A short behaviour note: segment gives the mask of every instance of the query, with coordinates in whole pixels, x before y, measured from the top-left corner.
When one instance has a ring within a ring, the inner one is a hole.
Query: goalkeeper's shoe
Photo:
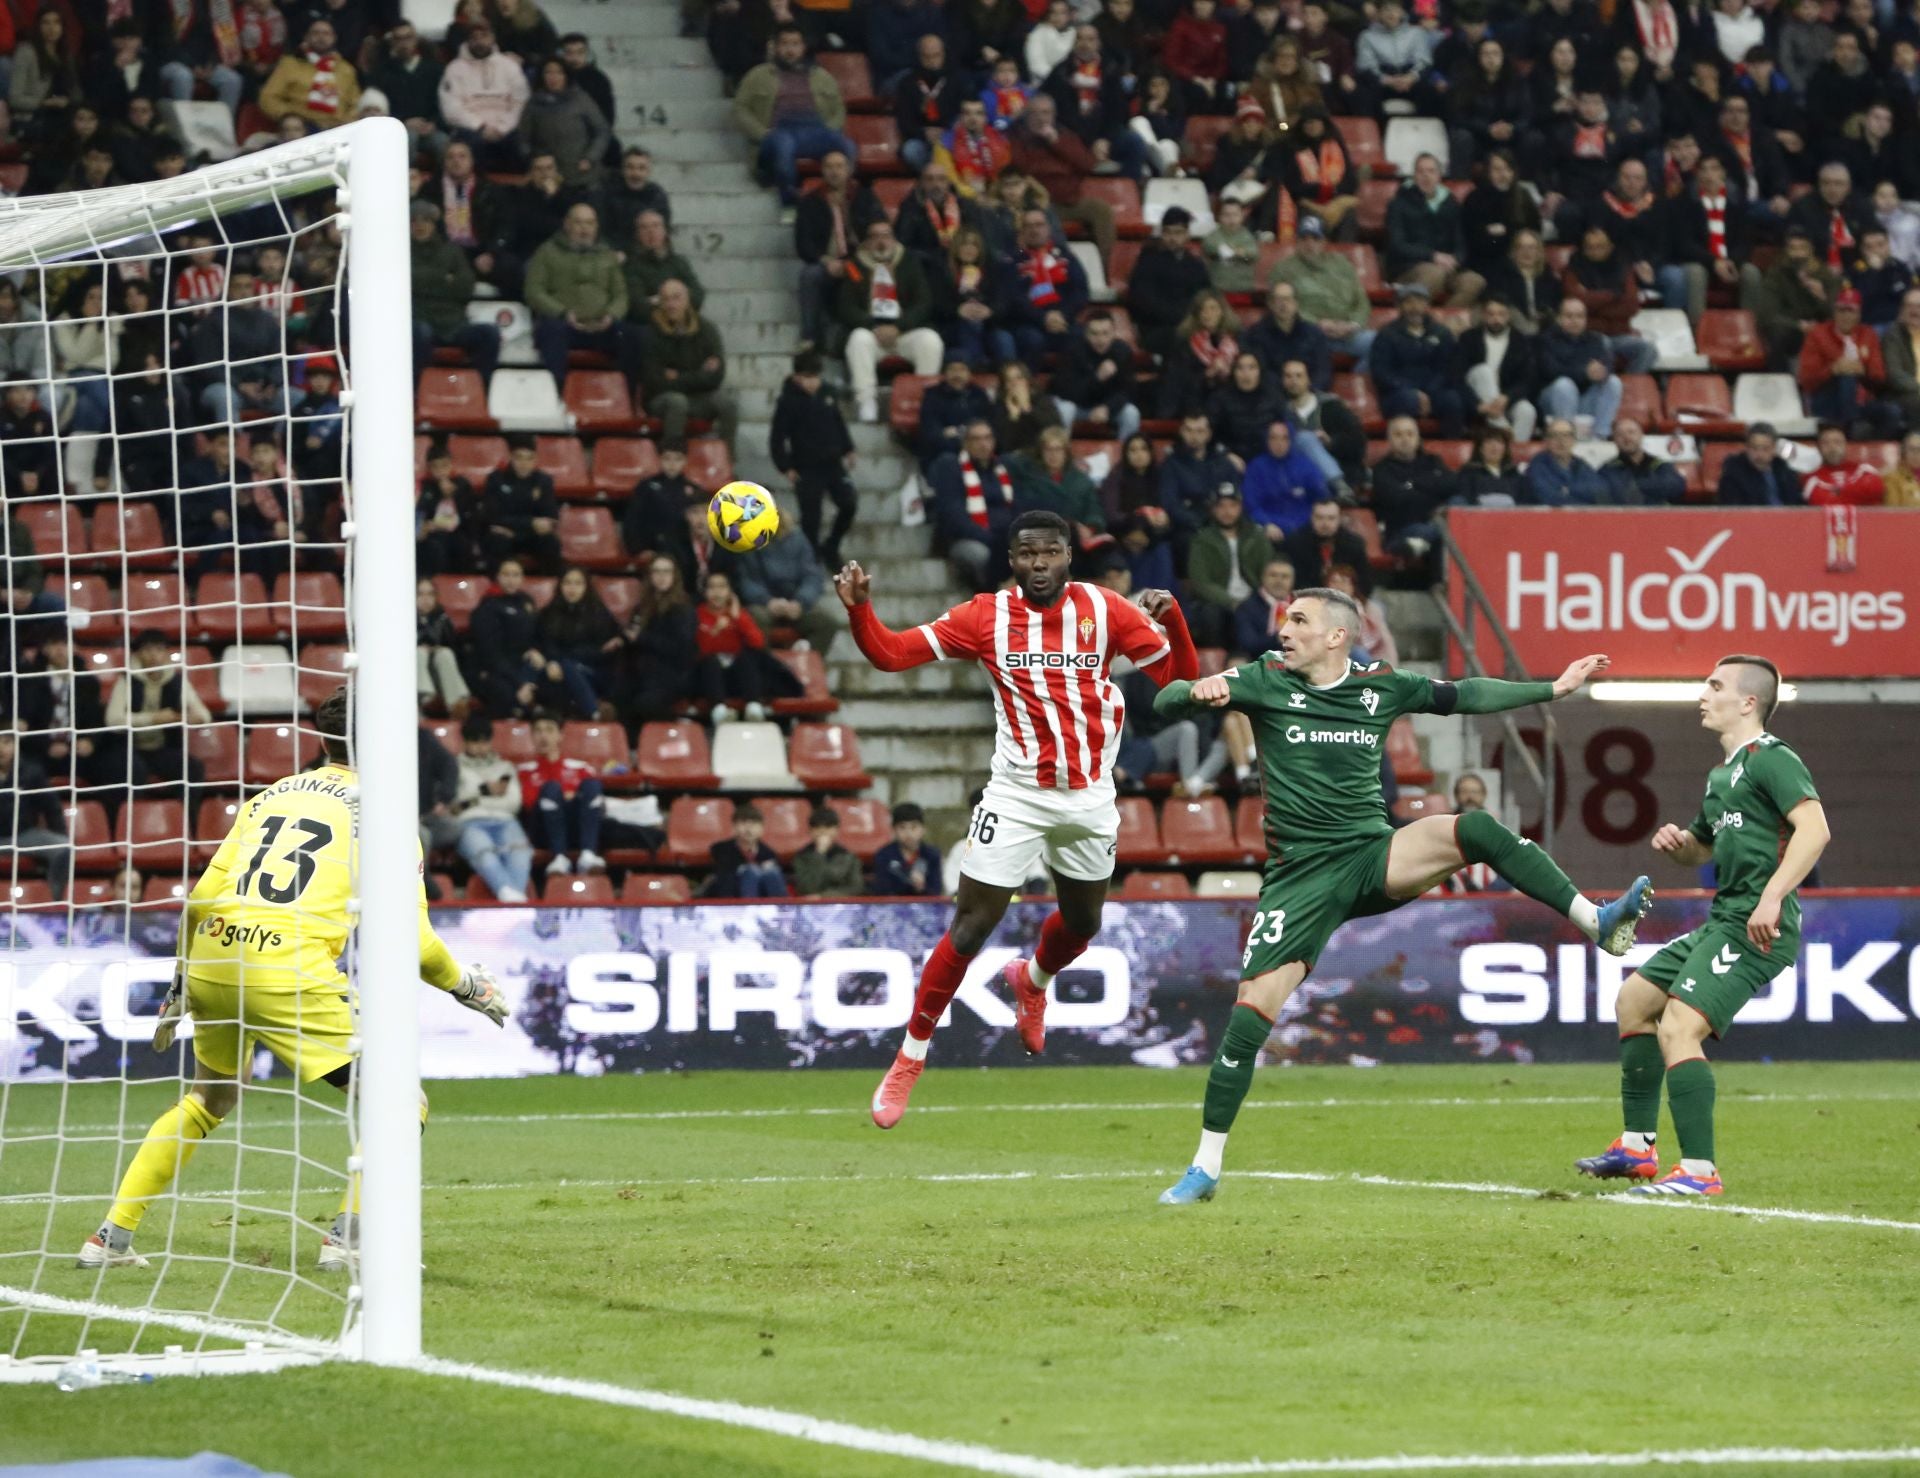
[[[925,1059],[912,1059],[902,1052],[897,1057],[873,1095],[871,1109],[873,1121],[880,1128],[889,1129],[898,1123],[906,1111],[912,1090],[925,1065]]]
[[[124,1241],[116,1242],[108,1240],[112,1234],[104,1230],[97,1232],[84,1243],[76,1258],[76,1267],[83,1269],[96,1269],[118,1267],[147,1268],[150,1261],[132,1249],[130,1233]]]
[[[1033,983],[1030,973],[1030,961],[1017,958],[1004,967],[1002,974],[1014,997],[1017,1031],[1028,1054],[1041,1055],[1044,1050],[1047,991]]]
[[[1620,1178],[1651,1179],[1659,1174],[1658,1155],[1656,1149],[1634,1150],[1625,1146],[1622,1139],[1617,1138],[1603,1154],[1577,1159],[1574,1166],[1581,1174],[1600,1179]]]
[[[357,1258],[356,1251],[333,1233],[329,1232],[322,1238],[317,1259],[317,1269],[324,1273],[353,1272]]]
[[[1197,1165],[1189,1168],[1178,1182],[1161,1193],[1158,1199],[1160,1205],[1189,1205],[1209,1201],[1215,1197],[1219,1178],[1209,1175]]]
[[[1648,912],[1655,895],[1649,877],[1642,874],[1617,898],[1599,907],[1597,943],[1603,951],[1616,956],[1624,955],[1634,945],[1638,921]]]
[[[1703,1176],[1687,1172],[1682,1165],[1677,1165],[1665,1175],[1652,1183],[1634,1187],[1632,1193],[1638,1195],[1686,1196],[1693,1197],[1720,1196],[1725,1189],[1716,1168]]]

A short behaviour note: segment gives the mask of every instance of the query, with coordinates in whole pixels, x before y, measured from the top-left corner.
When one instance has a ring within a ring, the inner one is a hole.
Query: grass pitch
[[[881,1135],[865,1119],[873,1075],[826,1072],[436,1084],[426,1149],[427,1348],[458,1361],[762,1406],[1088,1468],[1446,1454],[1557,1454],[1740,1447],[1883,1449],[1920,1445],[1920,1083],[1909,1064],[1721,1066],[1719,1149],[1731,1192],[1721,1207],[1617,1205],[1569,1168],[1618,1126],[1610,1067],[1265,1070],[1237,1127],[1219,1200],[1183,1211],[1153,1204],[1192,1151],[1202,1074],[1120,1069],[941,1071],[936,1057],[901,1128]],[[938,1473],[936,1465],[676,1417],[435,1377],[336,1366],[263,1377],[171,1381],[77,1394],[0,1385],[0,1462],[219,1450],[288,1473],[632,1473],[667,1478]],[[175,1246],[286,1264],[285,1229],[190,1199],[150,1217],[150,1245],[171,1215]],[[92,1298],[93,1278],[59,1266],[98,1220],[99,1206],[61,1207],[40,1291]],[[58,1167],[62,1192],[111,1188],[112,1146],[69,1145]],[[46,1208],[0,1204],[2,1250],[40,1246]],[[59,1090],[13,1090],[8,1137],[60,1114]],[[235,1184],[231,1150],[212,1140],[187,1172],[186,1190]],[[16,1145],[1,1190],[45,1186],[49,1166]],[[1735,1215],[1741,1206],[1910,1223],[1902,1226]],[[111,1102],[68,1089],[68,1122],[112,1113]],[[1920,1471],[1889,1458],[1824,1469],[1851,1475]],[[101,1295],[139,1297],[152,1273],[124,1272]],[[25,1344],[71,1336],[58,1320],[36,1314]],[[139,1092],[128,1114],[141,1127],[170,1090]],[[270,1143],[274,1116],[259,1113],[243,1137]],[[0,1262],[0,1282],[28,1282],[32,1264]],[[13,1345],[20,1316],[0,1311],[0,1349]],[[300,1209],[318,1223],[334,1208],[316,1193]]]

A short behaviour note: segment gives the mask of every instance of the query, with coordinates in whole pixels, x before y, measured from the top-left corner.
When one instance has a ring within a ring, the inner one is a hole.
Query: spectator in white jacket
[[[518,133],[531,90],[519,58],[498,49],[491,26],[483,21],[472,26],[460,51],[444,70],[439,92],[441,114],[454,138],[470,143],[483,170],[522,169],[526,163]]]
[[[1026,39],[1024,49],[1029,80],[1037,87],[1047,79],[1058,65],[1072,52],[1075,42],[1075,30],[1069,0],[1053,0],[1048,6],[1043,19],[1031,29]]]
[[[494,751],[492,722],[482,711],[470,714],[462,726],[463,751],[459,760],[454,815],[459,827],[456,847],[461,856],[480,874],[497,900],[509,903],[526,903],[533,850],[519,820],[521,790],[515,766]]]

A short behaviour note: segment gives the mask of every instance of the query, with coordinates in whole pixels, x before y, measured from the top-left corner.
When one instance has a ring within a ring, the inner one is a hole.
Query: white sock
[[[1643,1153],[1652,1149],[1655,1143],[1656,1135],[1652,1133],[1644,1133],[1633,1131],[1623,1131],[1621,1138],[1623,1146],[1630,1150]]]
[[[1221,1174],[1223,1156],[1228,1133],[1203,1130],[1193,1164],[1211,1177],[1218,1179]]]
[[[903,1039],[900,1051],[901,1055],[911,1060],[921,1061],[926,1059],[931,1039],[915,1039],[909,1033]]]
[[[1599,929],[1598,907],[1594,902],[1583,895],[1578,895],[1569,906],[1568,915],[1571,922],[1590,940],[1597,940]]]
[[[1028,964],[1028,973],[1033,984],[1041,990],[1047,990],[1055,978],[1054,974],[1043,969],[1036,960],[1029,959]]]
[[[1715,1165],[1711,1160],[1683,1158],[1680,1163],[1684,1172],[1690,1176],[1705,1177],[1710,1177],[1715,1174]]]

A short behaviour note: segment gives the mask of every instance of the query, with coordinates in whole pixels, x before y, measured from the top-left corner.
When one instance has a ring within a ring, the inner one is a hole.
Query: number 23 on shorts
[[[1286,912],[1283,908],[1270,911],[1256,911],[1247,938],[1243,953],[1242,968],[1246,967],[1257,944],[1278,944],[1283,936]],[[1261,934],[1264,925],[1266,934]]]

